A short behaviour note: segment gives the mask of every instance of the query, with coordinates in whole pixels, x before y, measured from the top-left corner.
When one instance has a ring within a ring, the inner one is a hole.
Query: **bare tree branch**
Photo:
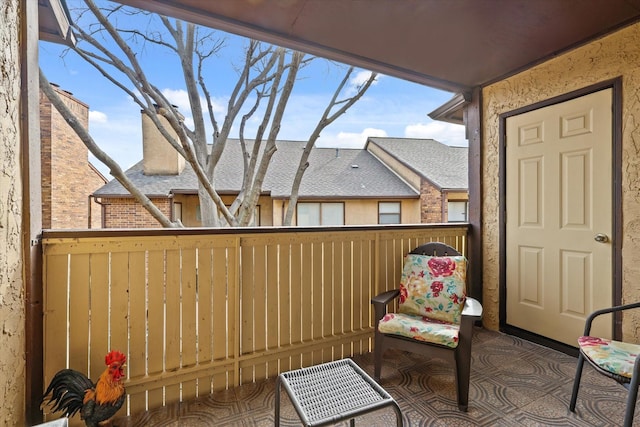
[[[277,150],[276,143],[286,108],[301,69],[314,58],[252,40],[248,44],[241,65],[237,68],[238,76],[228,98],[224,118],[218,121],[210,82],[206,78],[208,60],[216,55],[225,44],[213,38],[213,33],[191,24],[118,5],[106,8],[98,8],[93,0],[84,0],[88,8],[79,12],[91,22],[84,28],[75,19],[73,25],[79,43],[73,50],[94,67],[115,86],[131,97],[167,141],[190,165],[198,179],[198,190],[203,226],[218,226],[221,216],[225,223],[233,226],[248,225],[255,210],[272,157]],[[185,125],[185,118],[168,99],[165,93],[150,81],[144,69],[144,49],[157,47],[178,57],[183,80],[181,85],[188,97],[189,107],[185,113],[193,122],[193,126]],[[216,167],[231,135],[237,128],[239,132],[243,161],[242,186],[228,208],[216,190],[215,173]],[[332,123],[360,98],[370,85],[372,80],[360,88],[355,96],[338,100],[353,70],[349,70],[308,139],[292,189],[290,209],[294,209],[301,180],[307,164],[309,154],[322,129]],[[113,160],[97,151],[96,157],[110,168],[112,174],[136,199],[136,189]],[[93,153],[97,147],[87,132],[73,127]],[[147,28],[131,23],[130,18],[136,15],[148,17]],[[249,136],[249,119],[258,121],[254,134]],[[157,208],[141,197],[140,202],[151,212]],[[66,120],[74,122],[73,116],[62,113]],[[133,49],[137,45],[143,49],[137,52]],[[164,227],[173,224],[161,221]]]
[[[305,146],[299,164],[292,186],[291,194],[283,225],[289,225],[291,224],[297,203],[299,190],[304,173],[309,166],[308,159],[312,149],[320,135],[321,131],[343,114],[356,102],[360,99],[377,78],[377,73],[372,73],[367,81],[362,86],[358,87],[355,95],[342,101],[338,100],[338,97],[346,85],[354,67],[350,67],[335,92],[312,133]],[[331,114],[332,109],[339,104],[344,104],[335,113]]]

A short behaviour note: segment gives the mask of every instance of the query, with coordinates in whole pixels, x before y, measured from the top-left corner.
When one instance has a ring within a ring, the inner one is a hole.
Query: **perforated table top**
[[[280,383],[284,386],[301,420],[308,426],[318,426],[330,424],[389,406],[393,407],[397,414],[398,425],[402,425],[402,419],[399,408],[394,399],[365,372],[349,358],[291,371],[280,374],[276,386],[276,426],[279,425],[279,397]]]

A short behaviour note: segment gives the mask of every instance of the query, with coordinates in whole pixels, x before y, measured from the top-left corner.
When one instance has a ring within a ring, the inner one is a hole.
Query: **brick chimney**
[[[181,173],[185,166],[185,159],[173,148],[156,127],[152,121],[146,114],[142,113],[143,162],[144,175],[177,175]],[[163,116],[158,115],[159,120],[164,124],[167,131],[177,139],[177,135]]]

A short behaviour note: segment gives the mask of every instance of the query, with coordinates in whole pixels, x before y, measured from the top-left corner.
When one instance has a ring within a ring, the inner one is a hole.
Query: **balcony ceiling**
[[[640,0],[347,0],[117,0],[122,3],[161,13],[226,31],[292,48],[453,92],[461,92],[495,81],[592,39],[640,19]]]
[[[70,30],[70,26],[67,9],[64,0],[38,0],[38,7],[39,33],[39,39],[52,42],[70,45],[75,43],[75,38]]]

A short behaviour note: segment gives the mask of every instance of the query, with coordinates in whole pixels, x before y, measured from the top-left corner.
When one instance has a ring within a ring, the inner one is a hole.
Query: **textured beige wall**
[[[560,56],[531,69],[483,89],[483,188],[484,296],[484,320],[486,327],[498,329],[499,278],[498,170],[499,114],[603,81],[623,76],[623,163],[622,167],[623,257],[623,302],[638,301],[640,296],[640,130],[638,126],[640,119],[640,23],[624,29]],[[624,337],[640,337],[640,317],[626,316],[623,322]]]
[[[20,82],[18,26],[18,0],[2,0],[0,4],[0,44],[3,48],[0,57],[0,123],[0,203],[0,347],[2,351],[0,358],[0,415],[0,425],[20,425],[20,420],[24,420],[24,378],[25,370],[24,358],[25,338],[24,334],[23,267],[21,244],[22,193],[20,159],[20,133],[19,110]]]

